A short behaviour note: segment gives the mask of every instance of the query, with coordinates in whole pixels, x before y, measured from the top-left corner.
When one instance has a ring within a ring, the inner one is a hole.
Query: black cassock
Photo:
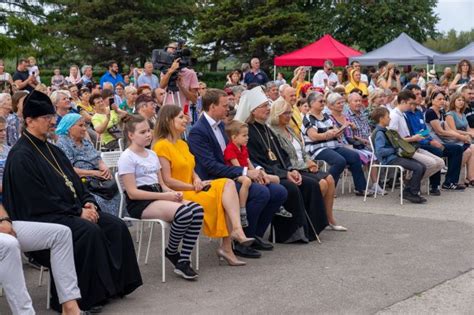
[[[323,199],[319,186],[319,180],[315,179],[314,177],[302,174],[302,184],[298,186],[287,179],[287,172],[292,169],[290,160],[286,152],[281,147],[277,138],[269,128],[259,123],[256,122],[249,124],[249,137],[248,148],[250,160],[257,165],[263,167],[268,174],[277,175],[280,179],[280,184],[284,186],[288,192],[288,197],[284,205],[285,209],[292,213],[293,218],[284,218],[280,216],[275,216],[273,220],[276,233],[276,242],[288,243],[300,241],[305,242],[315,240],[316,237],[311,226],[312,225],[318,234],[326,227],[328,223]],[[269,141],[271,149],[277,159],[276,161],[270,160],[267,149]]]
[[[132,292],[143,283],[136,258],[133,241],[127,227],[122,220],[106,213],[99,212],[100,216],[97,225],[80,217],[83,205],[88,202],[95,203],[94,197],[84,187],[68,159],[58,147],[48,144],[25,131],[25,133],[11,150],[6,163],[3,181],[3,199],[4,205],[10,216],[15,220],[23,220],[56,223],[68,226],[72,231],[74,251],[74,258],[77,275],[82,298],[79,302],[81,309],[87,310],[96,305],[102,304],[108,299],[114,297],[121,297]],[[46,157],[56,166],[54,161],[46,145],[49,146],[62,170],[73,184],[77,195],[77,199],[65,183],[64,178],[56,172],[53,168],[37,150],[27,137],[28,135]],[[45,266],[49,266],[49,251],[33,252],[32,256]],[[61,310],[58,301],[56,291],[53,284],[51,306],[57,310]]]

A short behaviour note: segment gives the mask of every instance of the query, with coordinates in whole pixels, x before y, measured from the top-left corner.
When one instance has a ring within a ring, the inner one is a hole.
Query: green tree
[[[427,38],[436,36],[435,26],[438,20],[433,10],[436,6],[437,0],[386,0],[382,1],[374,0],[342,0],[336,1],[317,0],[313,1],[303,1],[301,6],[310,12],[313,17],[322,17],[314,23],[313,32],[319,36],[325,33],[330,33],[337,39],[348,45],[352,45],[364,50],[369,51],[377,48],[396,38],[400,33],[404,32],[419,42],[424,42]]]
[[[204,61],[210,63],[212,72],[217,69],[217,62],[224,57],[233,55],[242,60],[249,60],[251,56],[260,58],[264,65],[270,65],[274,55],[278,55],[299,47],[305,43],[305,39],[299,35],[309,32],[311,22],[310,17],[307,13],[301,11],[296,2],[280,0],[245,0],[239,1],[222,0],[200,1],[199,6],[197,20],[198,25],[193,38],[200,47],[205,56]]]
[[[68,0],[48,1],[57,8],[48,15],[48,24],[51,31],[62,35],[71,46],[75,48],[86,62],[93,62],[104,63],[111,59],[115,59],[119,62],[128,63],[138,62],[143,63],[146,59],[150,59],[152,49],[162,47],[175,37],[181,36],[187,32],[186,26],[191,23],[194,6],[192,1],[186,0],[177,1],[125,0],[85,1]]]
[[[434,50],[439,52],[444,53],[455,51],[460,49],[464,47],[470,43],[474,41],[474,28],[469,31],[465,31],[457,32],[453,29],[445,33],[441,34],[437,37],[433,39],[431,38],[427,40],[424,44],[428,47]]]

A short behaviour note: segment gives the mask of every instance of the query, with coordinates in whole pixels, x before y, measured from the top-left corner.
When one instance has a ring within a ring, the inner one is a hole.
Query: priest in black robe
[[[74,257],[79,286],[82,298],[79,302],[81,309],[90,310],[102,305],[109,299],[115,297],[123,297],[142,285],[142,281],[135,253],[133,241],[127,227],[121,219],[100,211],[93,196],[86,190],[65,154],[58,148],[47,141],[48,134],[55,131],[55,110],[48,96],[40,92],[34,91],[25,100],[23,114],[26,129],[16,144],[11,150],[6,163],[3,181],[3,194],[4,206],[13,220],[21,220],[57,223],[70,227],[73,237]],[[49,266],[49,252],[34,252],[33,257],[42,265]],[[53,283],[51,306],[56,310],[61,310]]]

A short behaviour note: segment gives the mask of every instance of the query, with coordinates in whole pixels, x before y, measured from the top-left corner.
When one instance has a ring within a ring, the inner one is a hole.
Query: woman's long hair
[[[456,112],[456,110],[455,103],[457,99],[462,98],[464,101],[464,106],[461,110],[460,112],[463,113],[468,105],[464,97],[460,92],[456,92],[450,96],[450,100],[448,109],[451,111]]]
[[[465,59],[463,59],[456,65],[457,73],[458,73],[462,75],[462,66],[465,62],[468,66],[468,68],[467,75],[469,76],[471,72],[472,68],[472,65],[469,60]]]
[[[169,136],[173,134],[172,123],[173,119],[177,117],[182,110],[180,106],[174,105],[165,105],[167,106],[162,106],[158,113],[158,114],[153,134],[154,136],[154,142],[155,142],[161,139],[165,139]]]

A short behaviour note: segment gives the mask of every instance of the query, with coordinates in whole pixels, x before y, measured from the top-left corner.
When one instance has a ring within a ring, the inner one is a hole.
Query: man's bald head
[[[282,90],[282,97],[292,106],[294,106],[295,105],[297,101],[296,94],[296,89],[290,86],[287,87]]]

